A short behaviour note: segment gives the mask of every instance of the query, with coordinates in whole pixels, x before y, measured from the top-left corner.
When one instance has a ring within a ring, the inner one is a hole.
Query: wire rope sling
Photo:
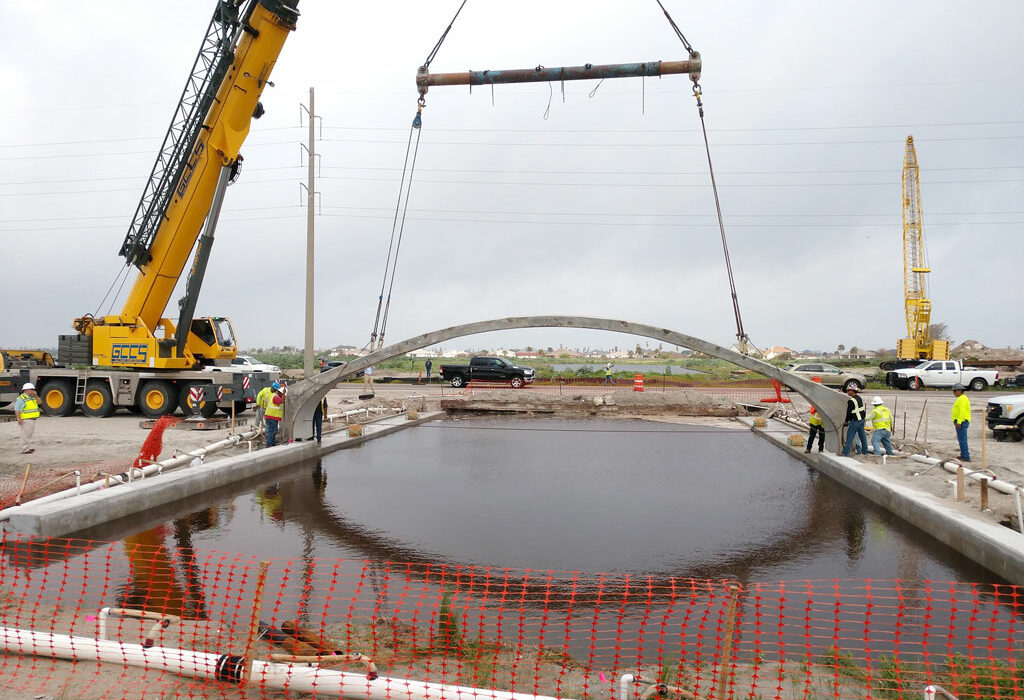
[[[750,344],[743,325],[730,257],[719,195],[713,167],[705,122],[700,80],[702,64],[700,53],[692,47],[660,0],[655,0],[687,52],[689,60],[606,65],[585,64],[581,66],[550,68],[540,66],[530,69],[474,71],[430,74],[429,67],[466,3],[463,0],[451,21],[417,72],[416,80],[419,92],[416,115],[411,125],[383,281],[378,300],[378,307],[370,342],[371,351],[382,347],[391,301],[391,297],[408,204],[408,197],[418,152],[423,109],[428,89],[433,86],[476,85],[534,82],[657,76],[673,74],[688,74],[693,84],[692,88],[700,120],[722,244],[736,326],[736,337],[745,355]],[[413,144],[413,131],[417,137]]]

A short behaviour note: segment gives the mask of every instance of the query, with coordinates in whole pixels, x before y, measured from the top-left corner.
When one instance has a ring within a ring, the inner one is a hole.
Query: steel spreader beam
[[[492,70],[431,74],[426,67],[421,66],[417,73],[416,81],[420,94],[425,94],[430,86],[471,85],[540,82],[656,76],[675,74],[688,74],[695,83],[700,80],[701,60],[699,52],[693,52],[689,60],[599,65],[587,64],[580,66],[547,68],[540,66],[530,69]]]

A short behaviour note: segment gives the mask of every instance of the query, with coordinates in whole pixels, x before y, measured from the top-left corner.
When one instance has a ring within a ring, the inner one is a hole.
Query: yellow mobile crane
[[[924,360],[949,360],[949,342],[944,340],[933,340],[930,335],[931,302],[928,295],[926,275],[930,273],[925,246],[920,188],[919,168],[912,134],[906,140],[902,179],[903,207],[903,234],[904,299],[907,330],[907,337],[897,340],[897,360],[883,363],[882,369],[891,370],[915,365]]]
[[[107,416],[119,406],[136,407],[150,417],[173,412],[179,405],[188,413],[212,414],[218,403],[230,405],[255,388],[250,380],[233,373],[202,371],[205,366],[229,365],[238,351],[230,321],[226,317],[193,318],[226,188],[237,177],[242,158],[240,151],[253,119],[264,114],[259,99],[284,44],[298,19],[297,0],[218,0],[212,18],[119,254],[139,272],[119,314],[96,317],[88,313],[73,322],[77,335],[59,336],[58,361],[79,369],[41,364],[21,368],[17,377],[8,379],[9,391],[20,387],[21,380],[35,383],[42,398],[41,408],[50,415],[67,415],[80,406],[87,415]],[[176,323],[163,314],[194,247],[195,253]]]

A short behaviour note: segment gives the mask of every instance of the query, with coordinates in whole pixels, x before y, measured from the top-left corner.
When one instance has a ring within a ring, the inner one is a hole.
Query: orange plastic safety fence
[[[267,561],[266,577],[254,557],[153,545],[163,539],[159,531],[117,543],[6,537],[0,543],[0,676],[7,691],[65,697],[234,697],[251,661],[250,683],[260,697],[461,698],[561,697],[636,700],[643,698],[917,698],[933,683],[961,698],[1005,699],[1024,697],[1024,655],[1020,630],[1024,606],[1020,587],[949,582],[830,580],[763,583],[682,579],[652,575],[594,574],[432,564],[299,558]]]
[[[0,479],[0,510],[82,484],[101,479],[128,480],[128,468],[142,468],[157,461],[162,451],[164,431],[182,420],[173,416],[161,416],[149,431],[137,457],[132,460],[118,459],[84,463],[77,463],[60,467],[34,468],[29,464],[25,474],[19,478]]]

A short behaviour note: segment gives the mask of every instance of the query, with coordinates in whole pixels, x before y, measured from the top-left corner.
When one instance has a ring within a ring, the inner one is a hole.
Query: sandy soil
[[[879,392],[894,415],[895,423],[893,443],[902,454],[887,459],[885,465],[874,455],[856,457],[870,470],[913,488],[938,495],[955,504],[952,481],[957,477],[941,467],[922,464],[911,459],[910,454],[921,454],[941,459],[957,459],[960,453],[950,415],[954,398],[951,392],[889,392]],[[1004,392],[987,391],[982,393],[969,392],[972,419],[969,429],[969,445],[972,461],[967,467],[976,470],[987,470],[996,478],[1024,487],[1024,442],[997,442],[992,437],[992,431],[984,427],[984,414],[989,399]],[[966,502],[956,505],[968,517],[982,517],[995,522],[1016,521],[1014,497],[989,489],[989,510],[983,514],[980,510],[980,486],[975,480],[967,479]],[[794,396],[792,414],[806,420],[808,404]],[[864,396],[869,405],[874,394],[867,391]]]

